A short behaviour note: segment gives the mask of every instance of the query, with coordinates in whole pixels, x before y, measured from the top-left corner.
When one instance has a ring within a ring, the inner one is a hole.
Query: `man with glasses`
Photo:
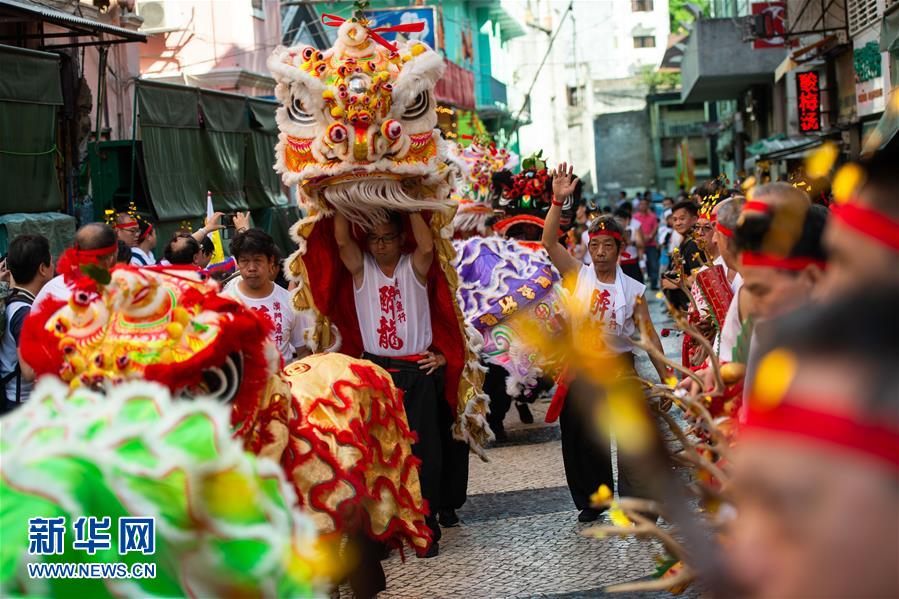
[[[425,558],[438,555],[438,540],[441,535],[436,515],[439,506],[443,457],[440,429],[442,374],[446,361],[444,356],[431,350],[433,336],[426,276],[434,258],[434,240],[430,229],[420,213],[409,213],[409,222],[415,247],[409,252],[404,252],[406,236],[401,215],[393,212],[387,221],[373,226],[363,234],[362,246],[353,238],[348,220],[338,212],[334,218],[334,233],[341,260],[353,277],[355,306],[364,350],[363,357],[379,365],[389,372],[396,386],[403,391],[403,401],[410,429],[418,435],[418,441],[413,447],[413,453],[421,460],[420,477],[422,496],[428,502],[431,514],[425,519],[435,538]]]

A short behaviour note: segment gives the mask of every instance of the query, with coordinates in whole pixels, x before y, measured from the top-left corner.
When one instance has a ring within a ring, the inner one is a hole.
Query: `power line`
[[[531,92],[533,91],[540,73],[552,49],[555,40],[560,32],[565,21],[568,16],[572,11],[573,7],[573,0],[569,4],[565,12],[562,16],[556,30],[551,37],[547,49],[535,74],[533,80],[526,93],[521,107],[515,117],[515,127],[510,135],[516,133],[520,126],[520,117],[529,102]]]

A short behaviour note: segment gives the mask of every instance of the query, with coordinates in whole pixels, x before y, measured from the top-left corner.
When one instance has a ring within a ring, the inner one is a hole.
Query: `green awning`
[[[0,253],[6,254],[9,242],[16,237],[23,234],[40,234],[49,239],[51,254],[57,257],[72,244],[76,228],[76,221],[74,217],[56,212],[46,212],[25,214],[21,213],[5,214],[0,217]]]
[[[59,55],[4,45],[0,45],[0,101],[9,101],[56,106],[63,105],[60,78]]]
[[[278,131],[274,117],[276,103],[248,98],[244,96],[177,85],[154,83],[142,81],[138,84],[141,132],[151,202],[159,220],[169,222],[202,216],[205,212],[207,192],[211,192],[214,209],[226,212],[261,209],[286,204],[279,177],[272,169],[275,159],[274,152]]]
[[[0,45],[0,179],[4,182],[3,193],[0,197],[0,213],[30,213],[55,211],[62,207],[60,184],[56,166],[57,148],[57,106],[62,105],[59,59],[57,55]]]

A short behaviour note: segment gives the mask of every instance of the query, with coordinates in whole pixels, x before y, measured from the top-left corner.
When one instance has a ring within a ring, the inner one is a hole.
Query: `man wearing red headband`
[[[48,282],[35,297],[33,312],[49,296],[61,301],[68,301],[71,295],[68,285],[72,278],[80,273],[80,266],[88,264],[95,264],[106,269],[111,269],[116,262],[117,250],[116,234],[111,227],[103,223],[88,223],[80,228],[76,233],[74,239],[74,246],[66,251],[57,263],[57,270],[60,274]]]
[[[127,213],[116,213],[114,220],[114,224],[117,240],[122,242],[129,248],[133,248],[138,245],[140,230],[140,226],[138,222],[134,217]]]
[[[828,269],[823,286],[828,294],[837,293],[866,284],[882,284],[887,281],[899,283],[899,172],[899,146],[894,142],[891,147],[877,154],[864,165],[864,181],[854,196],[846,203],[834,205],[825,235],[825,242],[829,255]]]
[[[634,359],[632,337],[636,331],[635,318],[647,322],[652,333],[649,340],[661,353],[662,345],[651,324],[651,317],[644,297],[645,285],[623,273],[618,263],[622,244],[623,230],[613,217],[606,214],[595,219],[588,230],[591,265],[585,265],[571,255],[559,241],[557,234],[564,200],[573,192],[578,181],[573,175],[573,168],[562,163],[553,174],[553,200],[547,215],[541,241],[553,264],[564,278],[576,277],[574,296],[588,313],[573,316],[572,327],[587,326],[601,322],[604,332],[602,351],[626,365],[624,375],[634,375],[633,367]],[[600,442],[594,419],[589,417],[590,409],[575,379],[559,413],[564,467],[569,488],[576,507],[580,510],[579,522],[595,521],[601,512],[592,508],[589,497],[602,483],[613,488],[613,479],[610,446],[608,440]],[[625,462],[619,462],[619,491],[620,495],[645,496],[638,471]],[[662,362],[652,361],[661,379],[666,377],[666,367]],[[597,354],[598,362],[605,356]]]
[[[895,318],[899,289],[868,289],[836,299],[834,303],[798,312],[778,323],[772,350],[761,360],[748,419],[738,438],[730,496],[735,498],[738,517],[731,525],[726,555],[737,584],[734,596],[771,598],[802,597],[899,597],[899,507],[899,370],[899,319]]]

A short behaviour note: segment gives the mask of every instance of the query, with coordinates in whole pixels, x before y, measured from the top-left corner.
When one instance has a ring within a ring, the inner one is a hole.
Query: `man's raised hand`
[[[552,180],[552,185],[555,201],[560,202],[574,193],[579,179],[573,175],[573,167],[563,162],[555,169],[551,172]]]

